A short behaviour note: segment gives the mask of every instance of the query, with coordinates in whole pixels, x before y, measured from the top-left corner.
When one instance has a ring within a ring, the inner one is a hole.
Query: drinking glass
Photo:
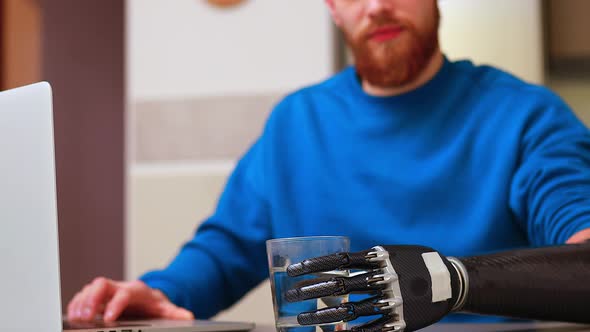
[[[317,277],[348,276],[349,271],[331,271],[296,277],[288,277],[286,270],[290,264],[297,263],[310,258],[342,252],[348,252],[350,248],[350,242],[347,237],[339,236],[314,236],[310,237],[302,237],[271,239],[266,242],[275,319],[277,332],[329,332],[347,330],[346,322],[341,322],[311,326],[302,326],[297,323],[297,315],[302,312],[312,311],[331,306],[335,306],[348,301],[348,295],[327,297],[291,303],[285,300],[285,292],[294,287],[299,282]]]

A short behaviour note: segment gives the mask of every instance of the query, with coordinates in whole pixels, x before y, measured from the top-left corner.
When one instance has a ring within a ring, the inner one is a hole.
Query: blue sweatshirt
[[[259,138],[239,162],[229,179],[214,214],[207,219],[166,269],[145,274],[141,279],[150,286],[161,290],[176,304],[187,308],[200,318],[208,318],[231,305],[268,276],[265,241],[271,238],[319,235],[342,235],[350,237],[353,252],[383,244],[418,244],[433,247],[445,255],[459,257],[518,247],[561,244],[578,231],[590,227],[590,134],[561,99],[543,87],[527,84],[500,70],[465,62],[449,62],[446,58],[443,67],[431,81],[412,92],[392,97],[374,97],[363,92],[353,66],[326,81],[291,94],[276,106]],[[448,320],[473,320],[482,318],[465,316]]]

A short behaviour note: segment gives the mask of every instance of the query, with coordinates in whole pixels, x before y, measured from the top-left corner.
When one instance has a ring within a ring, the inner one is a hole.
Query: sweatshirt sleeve
[[[558,100],[549,107],[538,107],[530,113],[522,130],[519,163],[512,180],[510,196],[510,206],[517,219],[526,231],[530,243],[535,246],[563,244],[576,232],[590,227],[590,135],[588,130],[576,117],[566,104]]]
[[[214,214],[201,225],[192,239],[183,246],[178,254],[166,269],[150,272],[139,278],[151,287],[161,290],[172,302],[193,312],[196,318],[205,319],[230,306],[256,285],[269,276],[265,250],[265,241],[271,236],[269,214],[267,203],[262,197],[260,188],[262,184],[261,171],[262,154],[260,140],[246,154],[239,162],[229,179]]]

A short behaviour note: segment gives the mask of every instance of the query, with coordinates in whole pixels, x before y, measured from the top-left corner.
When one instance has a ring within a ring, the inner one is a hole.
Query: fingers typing
[[[142,317],[151,318],[184,319],[194,319],[193,315],[190,311],[176,306],[159,290],[151,288],[139,280],[127,282],[119,282],[104,278],[96,278],[94,281],[87,285],[78,293],[74,297],[68,305],[67,311],[68,319],[78,321],[92,321],[102,314],[105,322],[111,322],[116,320],[124,314],[130,314]]]
[[[122,289],[118,289],[112,298],[106,306],[104,316],[104,320],[108,322],[116,320],[121,314],[124,310],[129,304],[132,295],[130,290],[125,288],[120,288]]]
[[[95,318],[97,314],[101,314],[104,307],[116,290],[116,286],[114,281],[101,277],[95,279],[85,293],[85,295],[82,311],[83,319],[87,320],[91,320]]]

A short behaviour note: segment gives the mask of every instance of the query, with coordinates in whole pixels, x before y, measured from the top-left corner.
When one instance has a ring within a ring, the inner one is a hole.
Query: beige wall
[[[232,96],[224,97],[202,97],[183,100],[138,102],[133,105],[132,111],[135,115],[133,137],[134,145],[130,157],[133,163],[144,163],[183,160],[201,161],[220,160],[233,160],[243,153],[262,130],[265,121],[273,106],[282,98],[281,94],[273,95]]]
[[[441,24],[441,43],[443,51],[452,59],[470,58],[477,64],[490,64],[508,71],[528,81],[536,83],[542,83],[544,78],[543,61],[543,46],[541,0],[444,0],[439,1],[442,19]]]
[[[588,126],[590,126],[590,79],[581,79],[558,77],[549,78],[548,86],[563,98],[575,112],[578,117]]]

